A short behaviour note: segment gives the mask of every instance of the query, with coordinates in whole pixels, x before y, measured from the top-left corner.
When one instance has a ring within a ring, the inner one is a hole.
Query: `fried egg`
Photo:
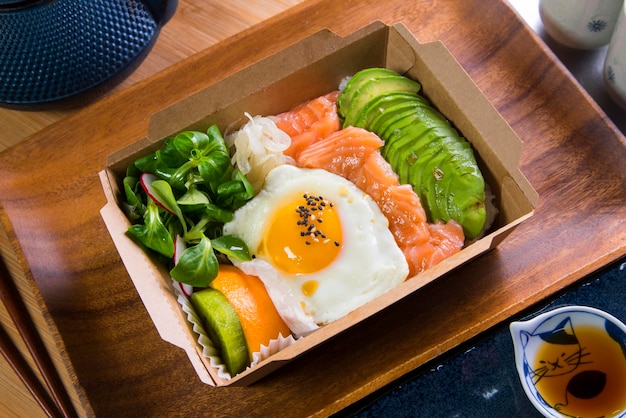
[[[245,242],[254,258],[248,262],[231,261],[245,272],[261,278],[278,311],[295,335],[304,335],[343,316],[389,290],[406,279],[409,270],[407,262],[388,228],[388,222],[374,201],[348,180],[322,169],[306,169],[288,165],[275,167],[267,176],[264,186],[256,196],[235,212],[233,220],[224,225],[224,234],[236,235]]]

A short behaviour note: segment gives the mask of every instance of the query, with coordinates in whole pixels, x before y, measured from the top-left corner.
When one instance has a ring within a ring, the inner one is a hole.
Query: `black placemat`
[[[450,357],[426,369],[421,369],[339,414],[345,416],[355,416],[360,418],[377,417],[440,417],[471,418],[475,417],[508,418],[541,417],[525,395],[515,367],[513,345],[507,322],[455,352]],[[623,260],[591,276],[542,305],[536,306],[516,320],[535,316],[541,312],[563,305],[585,305],[604,310],[626,323],[626,260]]]

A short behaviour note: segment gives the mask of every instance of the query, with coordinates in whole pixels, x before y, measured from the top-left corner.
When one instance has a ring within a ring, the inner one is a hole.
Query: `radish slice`
[[[177,286],[178,286],[182,294],[187,298],[189,298],[193,292],[193,287],[190,285],[173,280],[176,285]]]
[[[174,253],[173,260],[176,265],[182,254],[187,247],[185,241],[177,234],[174,241]],[[189,298],[193,292],[193,286],[180,282],[173,280],[174,283],[185,297]]]
[[[145,172],[141,174],[140,179],[141,184],[143,188],[149,197],[159,206],[167,211],[173,215],[177,214],[173,212],[167,207],[167,205],[162,202],[158,199],[157,194],[153,191],[152,187],[152,183],[157,180],[160,180],[157,176],[152,173]]]
[[[175,264],[177,264],[182,254],[187,247],[185,242],[180,235],[176,235],[174,241],[174,252],[173,259]]]

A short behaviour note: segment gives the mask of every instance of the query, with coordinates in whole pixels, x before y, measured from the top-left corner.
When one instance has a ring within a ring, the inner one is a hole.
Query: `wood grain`
[[[10,338],[4,327],[0,328],[0,340],[2,340],[2,352],[8,362],[20,376],[27,387],[45,411],[53,416],[75,417],[77,414],[61,380],[60,376],[41,338],[24,302],[21,298],[5,264],[4,260],[0,258],[0,300],[8,312],[38,369],[46,386],[44,387],[39,379]]]
[[[52,398],[37,376],[31,368],[26,360],[21,354],[17,347],[10,338],[4,327],[0,326],[0,351],[3,356],[12,369],[19,377],[21,381],[47,416],[61,416],[61,412]]]
[[[0,382],[2,390],[2,397],[0,397],[0,411],[6,416],[15,417],[46,418],[48,416],[35,399],[25,387],[19,377],[4,358],[0,356]]]
[[[114,94],[215,43],[276,14],[302,0],[266,0],[251,2],[239,0],[224,2],[209,0],[188,0],[179,2],[175,14],[161,31],[156,43],[140,66],[119,85],[105,95]],[[69,393],[81,416],[88,416],[93,414],[72,370],[55,327],[50,321],[47,309],[34,285],[29,270],[20,266],[25,265],[21,254],[15,254],[4,231],[0,227],[0,254],[9,261],[9,268],[16,283],[20,294],[32,316],[37,327]],[[80,108],[27,112],[0,108],[1,127],[0,132],[0,151],[15,145],[31,135],[66,116],[78,112]],[[37,417],[45,414],[8,362],[3,357],[0,361],[0,415]],[[5,326],[16,346],[39,380],[43,381],[36,364],[4,306],[0,306],[0,321]],[[18,244],[12,243],[17,248]]]
[[[19,250],[19,246],[14,239],[9,239],[4,229],[0,226],[0,254],[18,293],[50,357],[67,393],[79,416],[94,416],[82,387],[78,383],[60,335],[37,286],[33,280],[23,255]],[[41,416],[47,416],[28,391],[19,377],[11,368],[8,362],[4,361],[0,365],[0,416],[26,416],[35,418]],[[13,318],[14,314],[10,314],[5,303],[0,303],[0,320],[18,350],[40,382],[46,381],[22,336],[23,330],[16,325]],[[55,390],[62,390],[55,386]]]
[[[509,7],[503,1],[336,1],[322,0],[301,3],[280,16],[243,31],[145,80],[107,97],[55,123],[0,155],[0,217],[12,243],[20,250],[58,328],[77,375],[97,415],[202,416],[324,416],[332,414],[494,326],[626,254],[626,193],[625,182],[626,140]],[[113,246],[98,212],[105,202],[96,173],[105,166],[107,156],[145,135],[150,114],[326,26],[343,36],[375,20],[387,23],[404,22],[421,42],[442,40],[524,142],[521,167],[541,197],[534,217],[524,223],[494,251],[440,279],[302,357],[254,385],[243,388],[213,388],[200,383],[182,351],[160,340]]]
[[[122,90],[212,45],[277,14],[301,2],[303,0],[231,0],[227,1],[211,0],[176,0],[177,6],[173,16],[162,28],[156,41],[149,54],[133,72],[110,91],[102,93],[106,96]],[[52,109],[44,111],[29,112],[0,108],[0,120],[2,124],[0,131],[0,150],[10,147],[55,122],[80,110],[80,108],[60,109]]]

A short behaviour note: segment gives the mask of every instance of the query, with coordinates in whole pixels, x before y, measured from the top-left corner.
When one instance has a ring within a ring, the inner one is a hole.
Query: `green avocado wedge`
[[[418,195],[428,202],[427,207],[432,218],[444,221],[454,219],[464,226],[465,235],[474,237],[480,233],[484,223],[476,223],[477,218],[484,209],[484,183],[480,181],[482,177],[476,178],[476,165],[472,162],[473,156],[467,142],[450,141],[447,145],[438,140],[437,145],[431,147],[432,151],[426,154],[424,161],[415,165],[418,169],[409,171],[409,179],[419,174],[421,178],[421,185]]]
[[[372,122],[382,115],[389,115],[393,112],[391,108],[395,106],[405,107],[408,106],[415,106],[412,100],[421,97],[415,94],[406,92],[391,92],[386,94],[378,96],[363,106],[353,123],[352,126],[358,127],[370,130]]]
[[[349,79],[338,98],[337,101],[340,116],[345,118],[345,112],[349,109],[351,101],[355,92],[365,83],[373,78],[398,75],[396,72],[385,68],[367,68],[356,73]]]
[[[419,107],[424,105],[413,99],[409,99],[389,107],[372,119],[369,124],[367,129],[377,133],[382,139],[384,131],[385,133],[388,127],[402,123],[403,118],[411,117],[415,114]]]
[[[421,87],[420,84],[408,78],[396,74],[386,76],[374,77],[370,78],[357,89],[353,93],[351,99],[344,116],[344,127],[350,126],[354,125],[355,121],[361,110],[365,106],[371,101],[382,95],[388,94],[392,92],[404,92],[417,93]]]
[[[202,321],[206,332],[218,351],[230,375],[234,376],[244,370],[248,366],[249,356],[245,336],[237,313],[226,297],[219,291],[211,287],[192,293],[190,300],[197,314]]]

